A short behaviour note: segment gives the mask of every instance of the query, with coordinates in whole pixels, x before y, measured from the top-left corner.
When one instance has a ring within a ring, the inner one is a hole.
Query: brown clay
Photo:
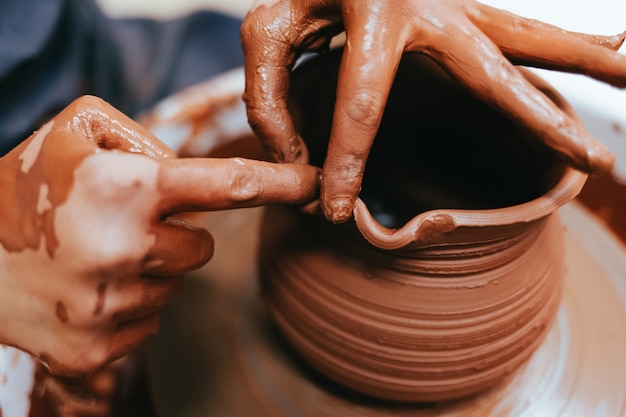
[[[463,92],[460,88],[428,59],[408,55],[400,66],[363,183],[362,198],[355,207],[355,223],[337,227],[324,220],[277,207],[268,208],[261,237],[260,262],[264,293],[277,324],[298,352],[318,370],[353,389],[376,397],[407,401],[437,401],[458,398],[484,390],[514,372],[537,348],[555,317],[560,298],[564,269],[562,230],[555,211],[578,194],[587,176],[569,167],[543,144]],[[339,55],[335,52],[303,65],[294,77],[292,111],[299,123],[313,162],[322,160],[331,120],[334,91],[333,79]]]
[[[41,363],[36,365],[34,388],[30,396],[30,409],[28,417],[58,417],[73,416],[106,417],[111,416],[111,407],[115,390],[116,379],[119,378],[120,363],[119,361],[91,375],[75,378],[66,378],[52,375]]]
[[[205,264],[213,254],[213,242],[209,232],[170,216],[176,213],[191,210],[214,210],[289,202],[302,205],[317,197],[318,169],[309,166],[279,165],[240,158],[222,159],[176,159],[173,152],[146,130],[101,100],[84,96],[73,103],[0,161],[0,181],[4,190],[0,203],[4,215],[0,221],[0,253],[2,269],[0,277],[0,316],[5,324],[0,331],[0,342],[20,348],[43,361],[54,373],[71,374],[91,371],[126,353],[159,327],[159,310],[181,289],[183,274]]]
[[[580,200],[601,219],[604,224],[615,233],[617,237],[621,240],[622,244],[626,245],[626,218],[624,215],[624,209],[626,206],[626,186],[622,181],[617,181],[611,173],[599,176],[591,176],[582,191],[580,196]]]
[[[562,154],[575,166],[586,171],[608,171],[613,163],[612,155],[589,135],[582,124],[561,110],[535,88],[514,63],[585,74],[622,88],[626,86],[626,56],[616,53],[626,36],[626,32],[616,36],[597,36],[570,32],[535,20],[523,18],[472,0],[405,0],[401,1],[371,0],[360,2],[333,0],[306,2],[295,0],[259,1],[245,19],[242,30],[246,70],[245,98],[251,126],[270,150],[276,161],[306,160],[306,150],[286,106],[291,68],[303,52],[325,50],[333,36],[345,31],[347,42],[341,65],[328,152],[324,165],[321,195],[321,206],[327,218],[335,222],[348,220],[360,189],[366,160],[373,142],[396,70],[403,53],[415,52],[429,55],[474,96],[494,107]]]
[[[273,322],[259,302],[255,271],[259,210],[212,213],[205,217],[206,224],[222,244],[214,259],[188,282],[183,299],[171,307],[168,320],[151,347],[150,385],[159,415],[177,417],[180,413],[180,404],[185,404],[190,414],[271,417],[313,416],[406,417],[463,416],[524,416],[620,415],[623,405],[623,393],[626,388],[626,362],[620,352],[626,350],[626,336],[617,330],[626,325],[626,300],[622,274],[626,269],[624,252],[579,205],[573,204],[560,210],[565,230],[566,272],[563,295],[557,319],[529,361],[491,389],[461,400],[432,404],[398,403],[375,399],[352,391],[323,377],[313,368],[302,363],[289,344],[276,332]],[[533,179],[521,183],[536,183],[538,179],[547,178],[546,187],[553,186],[554,175],[536,170],[542,166],[529,165],[527,174]],[[228,150],[222,143],[223,157],[237,155],[249,146],[238,141]],[[311,105],[312,120],[327,120],[330,105],[317,114],[318,106]],[[426,157],[414,158],[413,166],[418,166],[440,154],[434,153]],[[503,180],[501,190],[526,190],[521,186],[510,187],[511,182]],[[479,161],[488,162],[493,149],[488,145]],[[367,206],[383,221],[372,201],[364,196]],[[499,130],[487,124],[485,134],[477,140],[489,139],[489,132]],[[424,128],[420,136],[436,135],[438,131]],[[377,169],[365,184],[385,173]],[[405,221],[416,213],[405,213],[401,218]],[[238,90],[228,92],[228,96],[239,95],[242,88]],[[508,138],[497,135],[491,139],[496,142]],[[430,176],[421,189],[437,178]],[[434,125],[446,126],[446,117]],[[396,181],[384,182],[387,187],[397,185]],[[616,214],[624,210],[618,206],[612,209]],[[326,83],[312,84],[321,90]],[[214,121],[212,109],[206,117]],[[551,156],[544,166],[554,164]],[[488,179],[493,182],[498,176],[491,175]],[[217,131],[224,128],[219,126],[210,126]],[[450,165],[443,162],[444,173]],[[551,96],[556,103],[560,96]]]
[[[626,326],[626,302],[623,273],[626,267],[626,252],[592,216],[577,204],[571,204],[559,211],[565,230],[566,273],[563,296],[556,322],[550,328],[544,340],[527,363],[492,389],[462,400],[434,404],[396,403],[373,399],[346,389],[322,376],[293,355],[293,350],[277,333],[259,300],[254,266],[260,211],[255,209],[241,211],[210,213],[204,220],[218,242],[224,242],[212,261],[188,282],[183,297],[169,309],[169,318],[150,346],[150,385],[159,416],[176,417],[180,416],[180,404],[186,404],[191,415],[227,415],[231,417],[292,417],[297,416],[335,417],[339,415],[353,417],[492,417],[600,415],[621,416],[626,386],[626,362],[622,354],[626,346],[626,334],[618,330]]]

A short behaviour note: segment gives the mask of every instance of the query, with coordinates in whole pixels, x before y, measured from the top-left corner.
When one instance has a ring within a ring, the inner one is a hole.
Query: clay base
[[[494,389],[463,401],[426,405],[400,405],[378,401],[345,390],[308,368],[293,354],[272,325],[258,298],[255,276],[256,233],[260,211],[255,209],[211,214],[206,220],[217,241],[216,258],[187,283],[185,294],[164,316],[161,332],[151,345],[149,358],[152,392],[160,417],[210,415],[247,416],[417,416],[558,416],[625,415],[626,369],[626,336],[623,331],[626,326],[626,250],[579,205],[573,204],[560,211],[565,228],[568,271],[563,300],[556,323],[535,355],[516,375]]]

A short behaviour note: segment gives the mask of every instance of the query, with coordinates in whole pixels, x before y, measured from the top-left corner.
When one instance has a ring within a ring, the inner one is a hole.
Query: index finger
[[[277,204],[307,204],[318,197],[319,169],[312,166],[300,164],[278,164],[241,158],[215,159],[194,159],[161,160],[157,186],[160,194],[159,212],[163,215],[186,211],[209,211]]]
[[[351,216],[356,197],[360,191],[365,164],[380,123],[385,105],[405,46],[395,26],[387,24],[384,15],[359,9],[359,5],[346,4],[345,19],[347,39],[339,71],[336,101],[327,156],[324,163],[321,193],[321,207],[327,218],[335,223],[345,221]]]
[[[307,161],[306,149],[293,124],[287,106],[290,71],[296,58],[296,51],[291,46],[289,35],[293,11],[286,2],[274,2],[274,4],[257,6],[250,11],[242,24],[241,35],[244,56],[245,80],[245,91],[243,96],[246,106],[249,124],[260,139],[274,161],[283,162]]]

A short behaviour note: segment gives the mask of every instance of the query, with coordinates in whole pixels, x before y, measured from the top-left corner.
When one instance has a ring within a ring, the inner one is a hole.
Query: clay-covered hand
[[[569,32],[535,20],[526,19],[472,0],[314,0],[257,0],[245,19],[241,32],[245,55],[246,85],[245,98],[250,124],[277,161],[306,161],[306,149],[294,128],[286,105],[291,67],[301,53],[326,48],[333,36],[345,30],[346,44],[340,69],[336,103],[327,158],[323,167],[321,203],[325,216],[334,221],[343,221],[350,217],[356,196],[359,192],[365,163],[377,130],[392,82],[402,54],[406,52],[419,52],[431,56],[454,78],[475,95],[501,110],[565,156],[576,167],[593,172],[608,171],[614,159],[606,149],[591,137],[580,122],[566,115],[527,81],[514,64],[521,64],[585,74],[619,87],[626,87],[626,56],[617,53],[626,33],[616,36],[598,36]]]
[[[73,103],[0,161],[0,291],[0,342],[20,348],[39,358],[53,373],[68,375],[92,371],[127,353],[143,339],[158,330],[160,309],[181,290],[183,274],[206,263],[213,254],[213,240],[208,232],[171,216],[179,211],[224,209],[277,202],[306,203],[317,197],[318,172],[315,168],[292,164],[274,164],[238,159],[176,159],[170,151],[147,131],[101,100],[93,97],[83,97]]]

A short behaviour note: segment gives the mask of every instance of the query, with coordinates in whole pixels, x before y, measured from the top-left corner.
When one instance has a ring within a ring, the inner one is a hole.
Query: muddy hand
[[[176,160],[169,150],[144,129],[99,99],[84,96],[73,103],[0,161],[0,180],[3,192],[0,202],[0,306],[0,343],[15,346],[36,356],[54,373],[67,375],[92,371],[127,353],[147,336],[158,330],[160,309],[181,290],[183,274],[206,263],[213,254],[213,239],[207,231],[170,216],[180,210],[212,210],[280,202],[301,204],[317,198],[318,171],[314,168],[298,165],[281,165],[236,159],[216,160]]]
[[[514,64],[520,64],[585,74],[621,88],[626,87],[626,56],[617,53],[626,33],[616,36],[595,36],[569,32],[535,20],[525,19],[471,0],[366,0],[360,1],[338,0],[303,1],[299,0],[256,0],[241,29],[245,55],[246,86],[245,99],[250,124],[277,161],[306,161],[306,149],[294,128],[286,104],[291,67],[302,52],[326,49],[332,37],[345,30],[347,39],[340,70],[336,104],[328,153],[323,169],[321,204],[326,217],[338,223],[350,217],[360,187],[365,164],[402,54],[406,52],[424,53],[438,61],[446,71],[471,92],[525,126],[580,169],[592,172],[608,171],[613,163],[613,156],[587,133],[581,122],[565,114],[527,81]]]

